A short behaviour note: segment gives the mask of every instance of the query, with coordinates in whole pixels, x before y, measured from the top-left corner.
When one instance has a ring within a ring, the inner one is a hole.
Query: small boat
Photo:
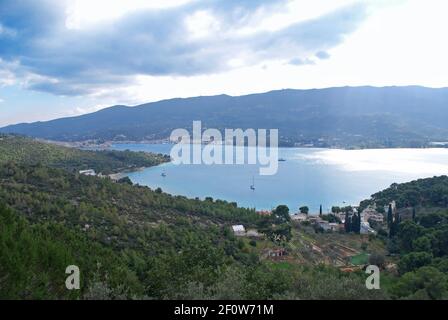
[[[283,158],[279,158],[278,161],[280,162],[284,162],[287,160]]]
[[[161,175],[162,177],[166,177],[166,173],[164,172],[162,172]]]

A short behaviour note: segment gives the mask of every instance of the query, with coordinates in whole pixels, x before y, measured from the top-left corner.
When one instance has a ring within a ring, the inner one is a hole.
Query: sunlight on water
[[[448,149],[373,149],[369,150],[325,150],[306,155],[298,153],[298,158],[309,159],[314,160],[323,164],[340,166],[343,170],[350,171],[386,171],[398,173],[404,173],[430,175],[444,175],[448,174]]]

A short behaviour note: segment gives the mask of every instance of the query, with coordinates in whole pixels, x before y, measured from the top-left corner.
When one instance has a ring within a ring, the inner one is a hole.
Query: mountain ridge
[[[284,89],[238,96],[220,95],[169,99],[132,106],[117,105],[84,115],[41,122],[16,124],[0,128],[0,132],[22,134],[50,140],[73,141],[99,140],[104,141],[140,141],[166,139],[173,129],[180,128],[190,129],[194,120],[201,120],[204,127],[221,129],[228,128],[252,128],[279,129],[281,143],[290,145],[339,146],[375,147],[424,146],[431,141],[448,141],[448,88],[430,88],[418,86],[406,86],[374,87],[370,86],[352,87],[347,86],[321,89]]]

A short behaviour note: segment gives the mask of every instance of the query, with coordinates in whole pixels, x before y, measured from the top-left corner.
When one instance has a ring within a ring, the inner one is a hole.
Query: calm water
[[[160,187],[166,192],[173,194],[204,198],[210,196],[214,198],[237,202],[239,206],[261,209],[270,209],[280,204],[287,204],[294,213],[302,205],[308,205],[313,213],[317,212],[321,203],[325,212],[335,205],[359,204],[361,200],[368,198],[374,193],[388,187],[395,182],[400,183],[422,178],[448,174],[448,149],[396,149],[362,150],[307,149],[297,148],[279,148],[279,157],[287,160],[280,163],[277,174],[272,176],[259,176],[259,165],[175,165],[171,163],[128,174],[133,182],[153,188]],[[146,151],[169,154],[172,146],[167,144],[117,144],[112,147],[118,150]],[[254,178],[255,191],[250,190]],[[166,176],[162,177],[164,171]]]

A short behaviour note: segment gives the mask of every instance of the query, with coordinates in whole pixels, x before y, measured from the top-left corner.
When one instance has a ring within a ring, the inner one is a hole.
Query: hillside
[[[63,141],[106,140],[138,141],[168,138],[174,128],[191,128],[193,120],[201,120],[204,127],[223,128],[278,128],[282,145],[300,145],[311,144],[315,146],[370,147],[423,146],[432,141],[448,141],[448,89],[433,89],[421,87],[343,87],[337,88],[306,90],[284,90],[234,97],[225,95],[168,100],[140,105],[135,107],[115,106],[90,114],[44,122],[14,125],[2,128],[0,132],[17,133],[46,139]]]
[[[0,298],[7,299],[143,299],[147,298],[168,299],[178,298],[183,299],[265,299],[280,298],[292,295],[303,298],[334,298],[338,296],[353,299],[382,297],[382,292],[370,292],[363,286],[363,274],[343,274],[331,267],[308,270],[293,261],[286,271],[281,264],[262,259],[263,248],[277,248],[282,245],[265,238],[252,241],[235,237],[230,230],[231,224],[241,224],[261,230],[267,235],[288,232],[290,225],[276,216],[262,217],[251,210],[238,208],[232,203],[209,199],[204,201],[166,194],[159,190],[113,182],[113,180],[75,174],[69,168],[57,168],[39,163],[29,164],[9,161],[0,165]],[[69,291],[64,288],[65,267],[72,264],[79,266],[82,273],[81,291]],[[333,291],[323,290],[323,286],[333,286]],[[299,280],[303,289],[295,290]]]
[[[94,169],[97,173],[108,174],[125,170],[130,170],[142,167],[149,167],[169,161],[169,156],[152,154],[143,152],[117,151],[110,150],[104,151],[89,151],[69,148],[41,142],[24,137],[0,134],[0,164],[11,162],[30,165],[38,164],[75,171],[90,169]]]
[[[169,195],[161,190],[74,173],[67,154],[68,167],[61,163],[23,161],[19,156],[0,163],[0,299],[275,299],[395,299],[408,298],[443,299],[448,297],[447,256],[448,217],[445,209],[438,213],[419,216],[414,220],[404,219],[400,222],[395,234],[361,235],[354,233],[320,231],[310,224],[291,222],[286,206],[279,206],[272,215],[262,216],[249,209],[239,208],[233,203],[211,199],[201,200]],[[417,182],[423,200],[436,191],[434,200],[425,200],[423,207],[439,206],[437,191],[445,195],[446,176]],[[360,268],[368,261],[381,266],[381,290],[368,290],[365,286],[366,275]],[[65,289],[65,268],[69,265],[78,265],[81,271],[81,290],[71,291]],[[29,147],[37,158],[46,159],[46,144],[34,141],[23,145],[25,154]],[[235,224],[242,224],[248,229],[257,229],[261,236],[235,236],[230,227]],[[389,195],[390,191],[383,191],[382,201],[395,200],[412,184],[395,185],[391,188],[401,192]],[[16,154],[12,143],[2,149],[6,155]],[[279,250],[287,253],[283,257],[274,257],[270,254]],[[398,270],[385,268],[390,264],[398,266]]]
[[[392,185],[388,188],[372,195],[370,200],[369,198],[361,203],[362,208],[372,204],[383,207],[395,200],[398,209],[403,209],[413,207],[430,210],[436,208],[444,210],[448,209],[448,176],[440,176],[438,177],[420,179],[406,183]]]

